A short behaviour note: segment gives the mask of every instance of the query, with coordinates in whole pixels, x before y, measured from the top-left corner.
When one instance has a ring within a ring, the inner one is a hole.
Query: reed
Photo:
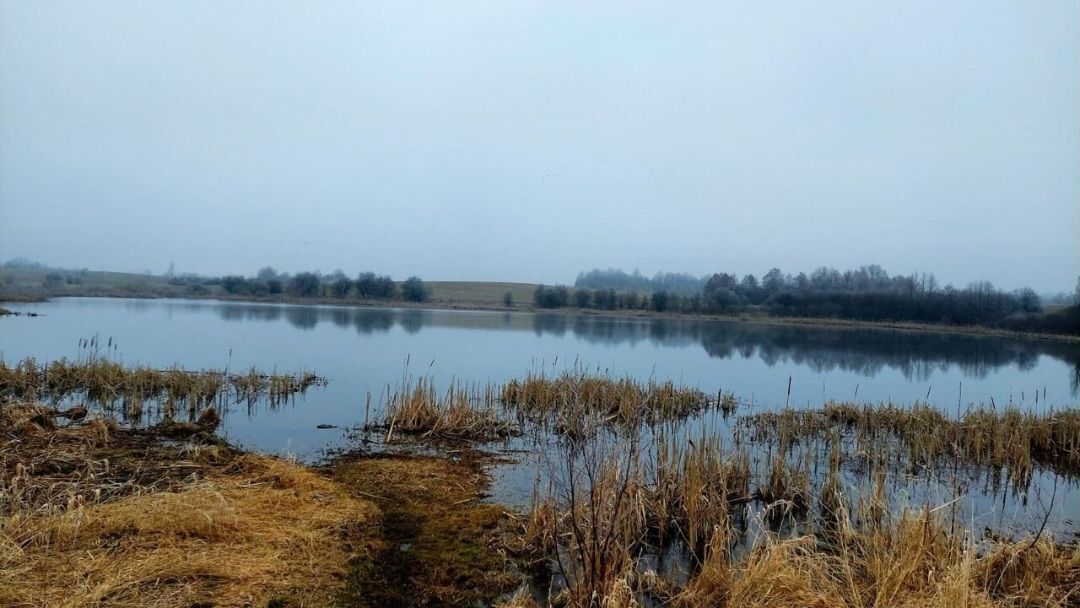
[[[679,386],[670,381],[661,382],[653,380],[641,382],[629,377],[617,378],[601,374],[591,374],[579,368],[553,377],[530,373],[524,379],[511,381],[502,388],[502,399],[504,403],[517,409],[522,415],[535,422],[554,423],[556,430],[577,428],[579,420],[595,418],[605,425],[626,428],[635,428],[641,425],[679,420],[700,412],[714,403],[701,390]],[[732,407],[732,399],[721,399],[721,405]]]
[[[422,377],[414,381],[411,377],[407,377],[395,391],[388,386],[385,418],[380,428],[386,428],[388,441],[396,433],[449,439],[483,441],[520,434],[520,428],[504,413],[499,405],[495,386],[461,385],[452,382],[445,392],[438,391],[432,379]]]
[[[145,366],[127,366],[99,355],[91,355],[76,361],[61,359],[42,364],[31,358],[24,359],[12,367],[0,360],[0,398],[22,400],[50,400],[56,402],[67,398],[82,397],[105,408],[119,407],[127,417],[137,420],[151,408],[159,414],[171,419],[180,403],[185,405],[191,417],[217,401],[222,407],[229,401],[250,403],[265,398],[274,406],[325,382],[322,378],[310,372],[294,374],[265,374],[254,369],[242,374],[230,374],[215,370],[190,371],[178,368],[158,369]]]
[[[687,457],[665,459],[686,465],[685,471],[665,465],[662,482],[651,488],[641,470],[627,464],[612,447],[589,477],[595,483],[593,489],[567,485],[556,496],[534,501],[534,511],[525,516],[521,539],[547,557],[566,584],[547,600],[549,605],[580,607],[667,605],[686,608],[819,606],[882,607],[980,606],[989,608],[1073,606],[1080,596],[1080,548],[1055,543],[1047,537],[1026,538],[1016,542],[977,538],[964,531],[954,532],[943,513],[928,506],[895,514],[885,507],[884,478],[875,474],[874,491],[860,501],[858,518],[847,517],[849,500],[834,477],[824,483],[818,499],[822,506],[818,531],[807,531],[795,537],[766,533],[739,559],[732,548],[738,535],[727,506],[735,504],[721,489],[704,492],[668,489],[684,483],[686,488],[702,488],[711,475],[698,475],[695,464],[718,461],[707,447],[690,449]],[[698,543],[697,561],[691,561],[681,577],[653,571],[642,557],[653,550],[643,526],[661,512],[673,520],[675,497],[657,501],[656,494],[691,496],[684,504],[688,519],[676,527],[688,542]],[[783,460],[774,458],[766,488],[778,495],[789,495],[790,475]],[[797,488],[810,501],[815,492],[800,481]],[[720,497],[706,505],[705,495]],[[593,539],[612,539],[609,545]]]
[[[757,441],[773,439],[784,449],[803,442],[827,437],[837,429],[853,437],[862,452],[895,451],[894,446],[902,447],[907,464],[911,468],[935,466],[952,459],[1005,472],[1015,486],[1027,486],[1035,465],[1045,466],[1070,475],[1080,473],[1080,411],[1023,412],[1011,406],[1002,410],[972,407],[954,418],[926,404],[905,408],[892,405],[858,405],[842,403],[831,403],[819,410],[782,410],[757,414],[743,419],[741,423],[750,427],[752,437]]]
[[[662,433],[657,441],[650,483],[647,487],[647,511],[649,520],[659,546],[663,547],[674,541],[681,543],[697,558],[703,555],[709,543],[709,537],[717,526],[729,524],[733,511],[751,499],[751,478],[749,456],[744,450],[726,453],[717,438],[703,434],[697,438],[678,441]]]

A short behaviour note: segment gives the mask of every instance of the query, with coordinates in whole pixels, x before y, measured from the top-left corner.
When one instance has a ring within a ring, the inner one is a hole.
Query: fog
[[[20,255],[63,266],[155,272],[253,273],[260,267],[381,272],[441,279],[572,282],[578,271],[594,267],[759,274],[774,266],[793,272],[877,263],[894,272],[934,271],[943,283],[988,279],[1001,286],[1071,291],[1080,273],[1080,15],[1075,1],[1005,2],[625,3],[199,2],[0,2],[0,260]]]

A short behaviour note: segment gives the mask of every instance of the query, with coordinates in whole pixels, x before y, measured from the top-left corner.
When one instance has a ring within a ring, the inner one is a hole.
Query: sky
[[[603,266],[656,271],[763,273],[775,266],[791,272],[879,263],[893,273],[927,271],[956,286],[985,278],[1004,288],[1072,291],[1080,274],[1080,9],[1074,0],[846,2],[333,2],[35,2],[0,0],[0,259],[23,256],[66,267],[136,271],[252,274],[260,268],[371,271],[433,279],[571,282],[580,270]]]

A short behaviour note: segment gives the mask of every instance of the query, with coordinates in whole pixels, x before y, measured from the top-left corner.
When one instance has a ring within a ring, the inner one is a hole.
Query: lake
[[[413,377],[429,375],[441,383],[503,381],[533,371],[567,369],[575,365],[640,378],[672,379],[714,394],[721,389],[758,408],[819,405],[829,400],[910,404],[921,399],[951,411],[968,404],[1014,404],[1033,409],[1076,407],[1080,374],[1080,344],[918,332],[769,325],[711,320],[517,312],[433,310],[264,304],[238,302],[83,298],[63,298],[44,303],[15,305],[16,310],[40,313],[39,317],[0,318],[0,355],[10,364],[30,355],[42,360],[79,356],[79,340],[97,336],[102,344],[113,344],[109,355],[126,363],[168,367],[278,370],[284,372],[312,370],[329,379],[329,385],[275,411],[233,411],[227,415],[223,431],[229,440],[248,448],[315,461],[325,450],[349,446],[347,429],[362,424],[369,393],[374,417],[387,386],[398,386],[407,370]],[[320,424],[339,428],[317,429]]]

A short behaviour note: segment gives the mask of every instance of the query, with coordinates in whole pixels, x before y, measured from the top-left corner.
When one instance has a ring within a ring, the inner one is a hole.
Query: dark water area
[[[230,441],[247,448],[315,462],[331,450],[357,447],[356,429],[366,416],[376,420],[387,388],[400,385],[405,374],[431,377],[443,387],[450,381],[473,383],[501,382],[533,372],[555,373],[575,367],[644,379],[671,380],[712,393],[733,393],[749,412],[784,407],[818,407],[830,400],[909,404],[922,400],[952,413],[972,404],[1014,405],[1027,410],[1076,408],[1080,389],[1080,344],[902,331],[771,325],[705,320],[540,313],[336,307],[204,301],[68,298],[14,307],[41,316],[0,318],[0,354],[9,365],[31,355],[41,361],[80,356],[79,340],[97,336],[99,343],[113,344],[108,356],[125,363],[169,367],[296,372],[312,369],[330,383],[276,409],[238,407],[226,413],[222,432]],[[1028,506],[1048,499],[1055,476],[1041,471],[1032,482],[1040,494],[1004,496],[975,471],[963,485],[972,496],[964,510],[972,525],[1026,529],[1041,512]],[[492,446],[517,451],[519,464],[495,470],[495,499],[521,505],[527,502],[551,439],[534,436]],[[1071,480],[1059,480],[1053,526],[1069,535],[1080,528],[1070,514],[1080,512],[1080,494]],[[895,490],[898,501],[946,503],[953,478]],[[687,423],[688,437],[705,429],[727,438],[733,427],[716,412]]]

